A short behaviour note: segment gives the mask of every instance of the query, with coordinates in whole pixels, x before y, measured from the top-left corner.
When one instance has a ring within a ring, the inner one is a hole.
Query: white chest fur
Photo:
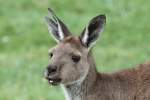
[[[67,90],[62,84],[61,86],[64,92],[66,100],[81,100],[81,99],[80,95],[73,95],[67,91]],[[76,90],[75,89],[75,91],[76,91]]]

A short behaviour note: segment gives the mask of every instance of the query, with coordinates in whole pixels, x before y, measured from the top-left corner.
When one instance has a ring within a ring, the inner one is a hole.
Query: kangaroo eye
[[[53,53],[50,53],[49,56],[49,58],[52,58],[53,57]]]
[[[73,55],[72,57],[72,61],[76,63],[80,61],[80,56]]]

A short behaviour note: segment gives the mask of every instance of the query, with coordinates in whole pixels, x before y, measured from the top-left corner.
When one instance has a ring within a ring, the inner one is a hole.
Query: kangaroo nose
[[[49,74],[53,74],[56,73],[57,69],[57,66],[49,65],[47,68],[47,70]]]
[[[47,79],[49,79],[49,77],[54,75],[57,71],[57,66],[52,65],[48,65],[44,73],[44,77]]]
[[[57,66],[52,65],[48,65],[48,68],[47,66],[45,73],[44,71],[44,76],[47,78],[51,75],[55,74],[57,71]]]

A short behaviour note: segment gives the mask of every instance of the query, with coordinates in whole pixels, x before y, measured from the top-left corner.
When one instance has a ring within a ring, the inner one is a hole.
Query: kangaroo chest
[[[81,98],[84,98],[86,91],[86,89],[82,87],[75,86],[71,87],[64,87],[63,85],[62,89],[63,88],[66,99],[67,100],[84,100]]]

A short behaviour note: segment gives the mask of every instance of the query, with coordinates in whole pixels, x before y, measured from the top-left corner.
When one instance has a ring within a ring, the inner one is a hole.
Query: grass
[[[3,0],[5,1],[0,0],[0,5],[1,9],[0,10],[0,100],[65,100],[65,99],[61,90],[59,87],[53,87],[49,86],[47,82],[43,78],[43,71],[48,63],[48,49],[56,44],[53,39],[49,36],[47,28],[43,18],[47,13],[47,8],[50,7],[54,9],[57,14],[67,25],[75,35],[79,35],[84,27],[88,22],[91,18],[99,14],[106,14],[107,18],[107,23],[104,31],[102,35],[101,39],[96,45],[93,51],[96,61],[98,70],[104,72],[110,72],[126,68],[130,68],[135,65],[150,60],[150,30],[149,26],[150,18],[149,20],[150,15],[149,10],[150,12],[150,1],[136,0],[81,0],[73,0],[75,1],[67,0]]]

